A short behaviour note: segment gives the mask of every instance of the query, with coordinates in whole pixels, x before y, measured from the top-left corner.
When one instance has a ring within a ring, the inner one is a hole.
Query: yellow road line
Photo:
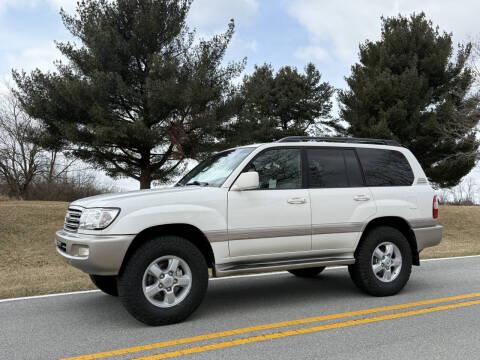
[[[399,310],[413,307],[466,299],[476,297],[480,297],[480,292],[454,296],[401,304],[341,313],[279,322],[259,325],[195,336],[173,340],[169,340],[155,343],[114,350],[60,359],[61,360],[89,360],[121,355],[171,346],[178,345],[236,335],[257,331],[265,330],[282,327],[343,318],[395,310]]]
[[[303,334],[318,332],[327,330],[336,329],[388,320],[408,317],[417,315],[424,314],[451,309],[465,307],[480,304],[480,300],[473,300],[464,302],[428,308],[397,313],[373,317],[347,321],[317,326],[279,332],[255,336],[217,343],[180,350],[147,356],[139,357],[131,360],[156,360],[203,352],[236,346],[257,342]]]

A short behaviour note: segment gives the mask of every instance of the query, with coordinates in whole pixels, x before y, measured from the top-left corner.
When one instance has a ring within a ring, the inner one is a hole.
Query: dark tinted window
[[[392,150],[357,148],[357,152],[359,156],[365,175],[367,186],[408,186],[412,184],[414,177],[411,167],[403,154],[398,151]]]
[[[307,151],[309,175],[310,188],[333,188],[348,187],[348,180],[345,163],[342,150],[336,149],[318,148],[320,149],[308,149]]]
[[[245,171],[256,171],[259,173],[260,189],[294,189],[302,187],[301,164],[301,151],[298,149],[272,149],[262,153],[250,163]]]
[[[350,150],[346,149],[344,152],[346,166],[347,170],[347,174],[350,187],[360,187],[364,186],[362,171],[356,155],[354,150]]]

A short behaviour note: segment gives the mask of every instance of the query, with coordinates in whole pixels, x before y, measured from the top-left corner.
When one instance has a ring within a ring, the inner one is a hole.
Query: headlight
[[[117,208],[91,208],[89,209],[84,209],[80,218],[79,229],[92,230],[99,230],[104,229],[110,225],[115,219],[121,210]]]

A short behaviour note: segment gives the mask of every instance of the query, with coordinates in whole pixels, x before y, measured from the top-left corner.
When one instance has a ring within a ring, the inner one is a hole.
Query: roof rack
[[[320,137],[298,136],[289,136],[276,141],[281,143],[286,142],[306,142],[310,141],[325,142],[351,143],[370,144],[384,145],[397,146],[401,146],[397,141],[385,139],[362,138],[348,137]]]

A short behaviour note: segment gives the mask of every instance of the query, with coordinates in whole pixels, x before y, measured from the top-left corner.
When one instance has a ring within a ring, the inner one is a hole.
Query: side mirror
[[[250,190],[254,189],[258,189],[259,185],[259,176],[258,172],[245,172],[241,174],[233,185],[231,189],[231,190],[236,191]]]

